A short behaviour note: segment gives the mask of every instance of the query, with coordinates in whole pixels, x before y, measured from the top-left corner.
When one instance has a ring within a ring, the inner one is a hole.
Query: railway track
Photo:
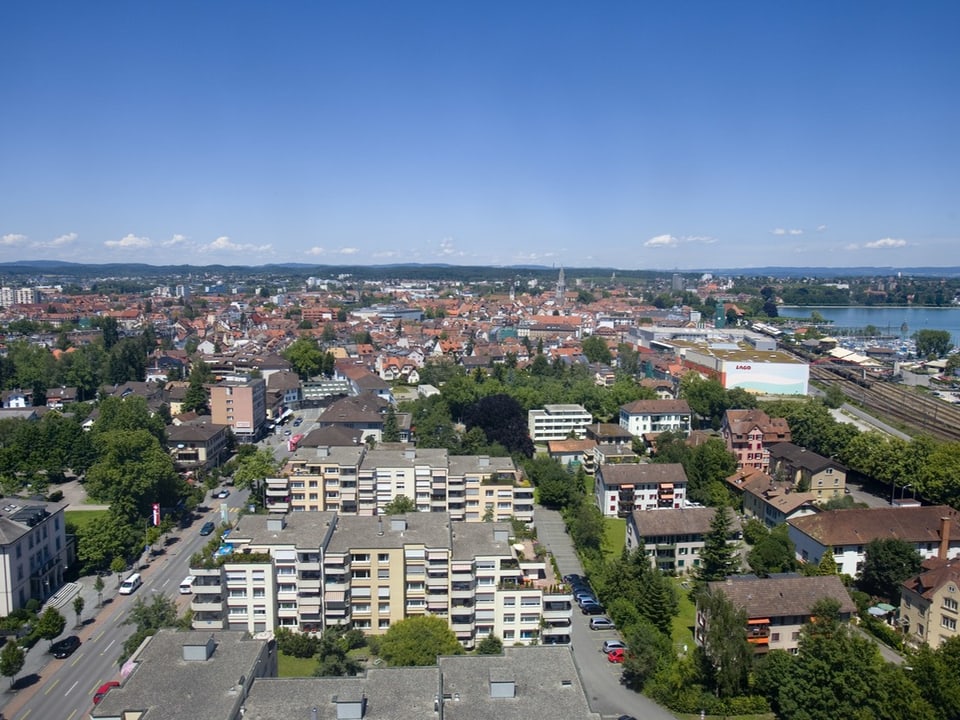
[[[960,441],[960,407],[934,397],[921,394],[906,386],[890,382],[871,379],[851,372],[847,369],[820,365],[810,365],[811,379],[826,385],[838,385],[848,399],[861,406],[868,412],[893,425],[901,424],[910,434],[924,434],[941,441]]]

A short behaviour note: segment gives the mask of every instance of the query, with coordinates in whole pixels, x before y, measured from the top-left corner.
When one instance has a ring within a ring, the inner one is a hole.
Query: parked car
[[[599,600],[595,596],[591,595],[585,595],[577,598],[577,602],[581,607],[585,604],[599,604]]]
[[[591,630],[596,630],[615,629],[615,625],[612,620],[604,616],[605,617],[599,617],[591,618],[589,625]]]
[[[81,642],[78,636],[72,635],[54,643],[50,647],[50,652],[54,658],[61,659],[68,657],[80,647]]]
[[[298,417],[295,421],[294,419],[293,425],[294,427],[298,427],[302,424],[303,420],[303,419]]]
[[[608,640],[603,642],[602,646],[602,650],[604,653],[608,653],[616,649],[625,649],[626,647],[622,641],[618,640]]]
[[[573,594],[574,599],[579,602],[585,598],[591,598],[595,600],[596,598],[594,594],[591,590],[587,589],[583,589],[579,590],[575,590]]]
[[[625,649],[619,648],[608,653],[607,655],[609,662],[614,663],[621,663],[624,661]]]
[[[229,497],[230,493],[229,489],[223,488],[217,492],[216,497],[221,499]]]
[[[216,527],[213,521],[207,521],[202,527],[200,531],[200,535],[205,536],[212,534]]]
[[[117,681],[108,681],[99,687],[93,697],[93,702],[95,705],[100,703],[109,690],[115,687],[119,687],[120,683]]]
[[[567,574],[562,577],[563,581],[569,584],[573,585],[584,581],[583,575],[575,574]]]
[[[587,615],[599,615],[604,612],[604,608],[598,603],[585,603],[581,605],[581,610],[582,614]]]

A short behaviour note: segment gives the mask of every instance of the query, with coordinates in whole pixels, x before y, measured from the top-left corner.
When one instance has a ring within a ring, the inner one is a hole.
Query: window
[[[795,641],[798,640],[800,635],[799,631],[794,631],[793,633],[792,631],[791,639]]]
[[[951,598],[945,597],[943,601],[943,607],[948,610],[953,612],[957,612],[958,608],[958,603],[955,599]]]
[[[378,571],[378,579],[389,579],[389,568],[379,568]]]
[[[505,614],[502,620],[506,623],[512,623],[516,621],[516,615],[514,614]]]
[[[515,607],[516,603],[516,598],[513,596],[506,596],[503,603],[505,607]]]
[[[944,615],[941,618],[941,626],[951,631],[956,631],[957,627],[957,622],[956,618],[951,617]]]
[[[389,553],[378,553],[378,558],[377,556],[378,563],[389,563],[390,557]]]
[[[771,642],[779,642],[780,638],[780,634],[778,633],[771,633]]]

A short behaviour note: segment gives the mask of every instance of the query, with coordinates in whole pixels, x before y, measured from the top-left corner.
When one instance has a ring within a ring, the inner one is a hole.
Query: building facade
[[[742,410],[726,410],[721,426],[721,434],[728,450],[736,456],[738,470],[755,469],[765,472],[769,472],[769,448],[776,443],[790,442],[792,438],[787,420],[780,418],[771,418],[764,412],[756,409]]]
[[[678,463],[653,464],[649,463],[628,463],[624,464],[603,464],[598,467],[595,474],[595,499],[602,513],[608,517],[628,517],[636,510],[651,510],[661,508],[682,508],[686,503],[687,479],[682,465]]]
[[[246,376],[230,376],[210,387],[210,406],[212,423],[222,425],[229,425],[239,442],[254,442],[263,436],[266,420],[266,386],[263,378],[250,378]]]
[[[580,405],[574,404],[549,404],[540,409],[536,409],[528,411],[528,428],[530,436],[535,444],[542,444],[552,440],[561,440],[569,438],[584,439],[586,435],[586,429],[593,421],[591,414]]]
[[[682,575],[694,572],[700,567],[700,554],[716,510],[712,508],[671,508],[647,511],[634,511],[627,517],[626,546],[629,551],[642,547],[652,566],[669,575]],[[737,543],[742,535],[740,521],[734,513],[729,511],[731,532],[728,543]]]
[[[639,437],[647,433],[674,432],[680,432],[687,436],[692,428],[692,412],[686,400],[640,400],[621,406],[619,418],[620,427],[624,429],[634,436]]]
[[[948,640],[958,635],[958,623],[960,613],[960,558],[947,559],[931,558],[923,562],[922,571],[917,575],[904,581],[901,586],[900,618],[901,630],[913,645],[925,644],[935,649]]]
[[[64,514],[66,503],[51,503],[27,501],[16,498],[8,498],[0,510],[0,616],[5,616],[16,610],[24,607],[31,598],[44,602],[64,584],[64,573],[72,559],[66,536]]]

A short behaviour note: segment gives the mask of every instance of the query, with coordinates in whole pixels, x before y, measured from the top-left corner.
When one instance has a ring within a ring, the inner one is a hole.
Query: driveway
[[[604,716],[616,717],[622,714],[632,715],[640,720],[676,720],[674,715],[644,696],[631,690],[620,683],[620,666],[609,662],[601,650],[602,641],[619,638],[618,632],[612,630],[594,631],[589,629],[589,617],[581,614],[575,606],[571,634],[573,655],[591,710]],[[536,506],[534,520],[539,541],[547,546],[557,561],[561,574],[577,573],[581,575],[583,571],[559,512]]]

